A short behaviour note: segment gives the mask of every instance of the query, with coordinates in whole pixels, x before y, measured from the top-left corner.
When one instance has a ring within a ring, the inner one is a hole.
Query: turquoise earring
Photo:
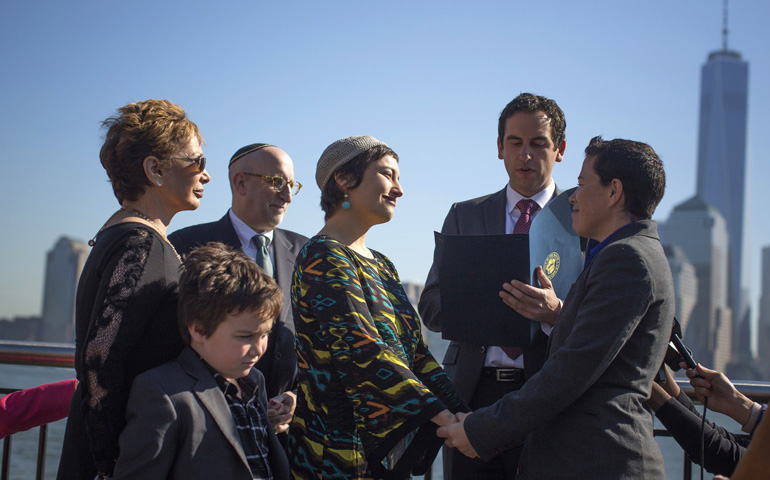
[[[343,209],[347,210],[351,208],[351,205],[349,201],[348,200],[348,195],[346,192],[344,195],[344,200],[342,204]]]

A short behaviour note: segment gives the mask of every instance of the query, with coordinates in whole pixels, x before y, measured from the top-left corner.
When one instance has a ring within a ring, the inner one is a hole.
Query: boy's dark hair
[[[191,339],[188,328],[196,322],[203,329],[201,333],[207,337],[211,335],[228,314],[237,315],[244,311],[254,311],[263,314],[265,318],[277,318],[281,311],[283,296],[281,289],[271,277],[267,276],[257,264],[244,253],[218,242],[211,242],[191,251],[185,259],[179,284],[178,323],[181,335],[186,344],[190,345]]]
[[[634,220],[650,219],[660,201],[664,195],[666,180],[662,161],[653,149],[648,144],[624,139],[617,139],[605,141],[600,136],[592,138],[585,150],[586,157],[595,156],[594,168],[604,185],[608,185],[613,179],[617,179],[622,183],[625,194],[625,209]]]
[[[554,145],[554,149],[558,149],[565,139],[566,122],[564,114],[562,110],[554,100],[541,96],[528,93],[522,93],[508,103],[499,116],[498,127],[498,139],[502,144],[504,140],[506,120],[518,112],[533,113],[541,111],[549,118],[551,127],[551,138]]]
[[[376,145],[348,161],[333,172],[331,177],[326,183],[322,191],[321,200],[320,205],[325,214],[326,221],[343,202],[345,192],[337,185],[334,176],[338,171],[352,183],[347,190],[353,190],[359,186],[363,178],[364,173],[370,164],[377,161],[386,156],[391,155],[398,163],[399,157],[391,148],[386,145]]]

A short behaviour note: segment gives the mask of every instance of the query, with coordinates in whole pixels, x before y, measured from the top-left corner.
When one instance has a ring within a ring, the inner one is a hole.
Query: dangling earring
[[[351,208],[351,205],[349,201],[348,200],[349,195],[346,193],[344,195],[344,200],[342,204],[343,209],[347,210]]]

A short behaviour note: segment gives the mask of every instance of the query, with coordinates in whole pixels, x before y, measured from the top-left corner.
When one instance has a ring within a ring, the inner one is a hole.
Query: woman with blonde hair
[[[202,139],[198,128],[187,116],[184,109],[168,101],[151,99],[126,105],[102,123],[107,132],[100,154],[101,163],[106,170],[120,206],[89,243],[93,248],[80,277],[76,300],[76,336],[75,367],[79,384],[71,402],[57,479],[90,480],[111,475],[119,453],[118,438],[125,424],[125,408],[132,381],[136,375],[178,356],[184,346],[177,325],[177,285],[181,260],[165,236],[168,224],[177,212],[197,209],[203,194],[204,185],[210,181],[201,148]]]

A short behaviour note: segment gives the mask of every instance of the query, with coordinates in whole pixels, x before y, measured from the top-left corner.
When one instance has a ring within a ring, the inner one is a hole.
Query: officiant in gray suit
[[[511,101],[501,112],[498,123],[497,151],[507,173],[508,181],[503,189],[490,195],[454,204],[447,215],[442,228],[442,234],[464,235],[528,233],[531,221],[549,202],[561,193],[551,177],[555,164],[562,161],[566,146],[565,135],[566,121],[563,113],[554,100],[524,92]],[[447,350],[443,363],[458,392],[473,410],[491,405],[508,393],[519,389],[539,370],[545,360],[548,336],[560,308],[560,303],[552,289],[538,289],[512,281],[500,293],[502,300],[527,318],[541,322],[542,327],[526,349],[512,348],[452,341]],[[453,449],[444,449],[444,479],[449,480],[515,480],[520,450],[520,445],[484,461],[465,457]],[[434,331],[442,331],[442,317],[439,278],[440,259],[435,257],[417,308],[427,328]],[[542,286],[551,284],[540,269],[538,274]]]
[[[619,139],[606,141],[597,136],[589,143],[576,190],[570,197],[574,232],[593,241],[587,250],[584,269],[568,293],[550,338],[548,359],[537,374],[518,391],[509,393],[491,406],[457,417],[460,422],[437,432],[451,446],[468,456],[489,459],[524,440],[518,474],[521,479],[544,478],[576,479],[597,478],[627,479],[665,478],[663,456],[653,437],[653,418],[645,406],[655,374],[660,368],[671,332],[674,313],[674,291],[670,269],[658,236],[656,223],[650,219],[665,190],[665,176],[661,160],[648,144]]]
[[[296,233],[278,228],[294,196],[300,192],[301,184],[295,181],[292,159],[278,147],[260,142],[240,148],[230,159],[228,169],[233,205],[219,221],[188,227],[175,232],[168,238],[182,256],[194,248],[215,241],[241,249],[261,266],[265,272],[274,278],[284,293],[282,310],[269,337],[267,351],[256,365],[265,377],[269,400],[268,413],[277,433],[285,432],[292,417],[296,403],[295,387],[297,370],[296,355],[294,349],[294,326],[291,307],[290,290],[295,258],[309,238]],[[282,434],[279,439],[286,441]]]

